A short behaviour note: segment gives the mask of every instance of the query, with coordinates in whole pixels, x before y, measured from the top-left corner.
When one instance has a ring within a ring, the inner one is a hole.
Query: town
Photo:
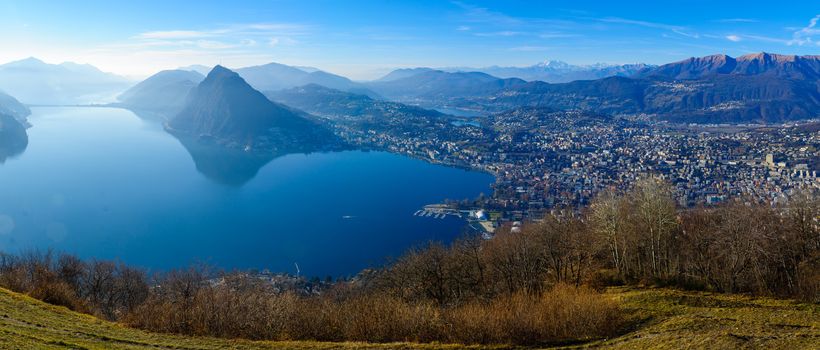
[[[359,147],[390,151],[442,164],[489,172],[497,176],[492,195],[475,199],[465,205],[488,210],[494,223],[538,219],[553,208],[578,208],[588,205],[603,189],[624,190],[642,176],[659,176],[672,183],[680,207],[692,207],[715,204],[730,198],[742,198],[752,201],[774,203],[782,202],[797,191],[817,191],[820,187],[820,131],[816,120],[782,125],[687,125],[653,121],[646,116],[608,116],[579,111],[558,111],[535,108],[521,108],[483,118],[461,120],[402,114],[385,116],[379,123],[364,123],[347,120],[335,124],[336,132],[346,140]]]

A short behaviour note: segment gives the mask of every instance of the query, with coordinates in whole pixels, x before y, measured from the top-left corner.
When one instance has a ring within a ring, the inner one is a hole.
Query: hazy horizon
[[[139,80],[161,70],[197,64],[235,68],[275,62],[295,66],[309,66],[358,80],[373,80],[396,68],[437,67],[527,66],[548,60],[558,60],[577,65],[600,63],[618,64],[637,63],[662,64],[696,56],[724,53],[734,56],[761,51],[797,55],[817,54],[820,43],[817,23],[820,11],[809,2],[771,7],[748,6],[740,9],[730,4],[696,1],[669,11],[663,4],[611,3],[596,1],[566,1],[537,4],[515,1],[502,3],[483,1],[430,1],[423,4],[351,2],[341,6],[332,2],[246,1],[236,4],[207,2],[194,5],[151,1],[129,4],[112,4],[98,0],[76,4],[37,1],[7,1],[0,5],[0,28],[8,37],[0,51],[0,63],[35,57],[49,63],[73,62],[90,64],[103,70]]]

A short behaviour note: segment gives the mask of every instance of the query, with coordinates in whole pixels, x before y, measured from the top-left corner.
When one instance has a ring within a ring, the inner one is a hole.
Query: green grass
[[[634,322],[631,330],[619,338],[588,345],[619,349],[678,349],[682,348],[737,349],[747,348],[766,349],[820,349],[820,305],[786,300],[714,293],[682,291],[669,289],[642,289],[624,288],[610,288],[607,293],[620,300],[625,312],[629,313]]]
[[[660,289],[610,288],[606,294],[621,301],[623,308],[633,322],[621,337],[574,346],[587,347],[643,349],[708,348],[820,349],[820,305],[784,300]],[[458,349],[466,347],[455,345],[395,343],[389,344],[299,342],[258,342],[168,335],[144,332],[43,303],[23,295],[0,289],[0,348],[5,349],[333,349]]]
[[[228,340],[199,337],[188,337],[145,332],[71,311],[65,308],[49,305],[29,297],[0,288],[0,349],[184,349],[245,349],[249,350],[262,349],[419,349],[464,348],[456,345],[428,345],[396,343],[388,344],[298,342],[256,342],[240,340]]]

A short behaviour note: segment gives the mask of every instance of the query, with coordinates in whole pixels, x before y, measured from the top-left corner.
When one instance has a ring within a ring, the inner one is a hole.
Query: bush
[[[48,282],[39,284],[30,292],[30,296],[50,304],[66,307],[74,311],[84,312],[88,312],[87,308],[81,300],[77,296],[75,292],[67,283],[58,281],[56,282]]]
[[[616,302],[587,288],[578,288],[560,283],[549,291],[539,295],[533,295],[522,292],[500,297],[488,303],[475,302],[453,310],[448,313],[453,329],[450,340],[463,343],[498,344],[520,344],[531,345],[583,340],[603,337],[614,334],[623,322]]]

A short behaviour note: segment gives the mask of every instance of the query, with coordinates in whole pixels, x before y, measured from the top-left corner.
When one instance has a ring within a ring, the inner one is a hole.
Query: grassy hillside
[[[696,348],[747,348],[788,349],[815,348],[820,342],[820,306],[783,300],[659,289],[611,288],[606,294],[621,301],[625,311],[631,314],[635,322],[633,327],[624,335],[615,339],[580,345],[607,348],[679,348],[686,345]],[[461,348],[457,346],[402,344],[389,344],[379,345],[351,343],[281,342],[252,342],[162,335],[140,331],[42,303],[26,296],[0,289],[0,349],[225,349],[412,349]]]
[[[606,348],[627,349],[677,349],[682,347],[727,349],[750,348],[773,349],[817,349],[820,345],[820,305],[766,298],[755,298],[737,295],[682,291],[666,289],[611,288],[608,293],[621,300],[624,311],[633,313],[636,323],[632,331],[616,339],[595,344]]]
[[[423,349],[440,347],[399,344],[378,345],[349,343],[286,342],[253,342],[176,336],[143,332],[65,309],[46,304],[32,298],[0,288],[0,349],[155,349],[241,349],[245,350],[262,349]]]

